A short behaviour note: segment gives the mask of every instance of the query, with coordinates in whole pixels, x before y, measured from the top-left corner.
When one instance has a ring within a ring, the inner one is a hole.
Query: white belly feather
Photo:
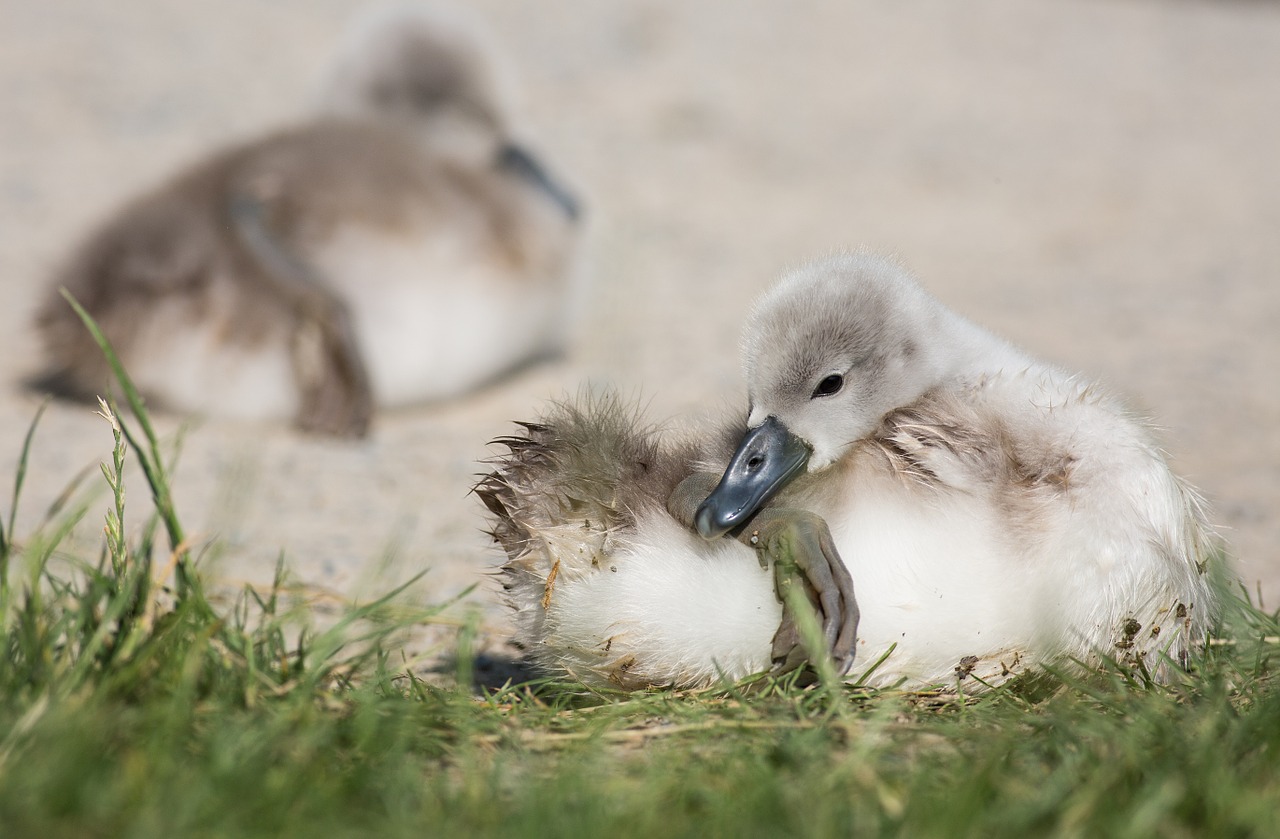
[[[346,228],[336,233],[312,258],[349,306],[378,405],[394,406],[451,396],[474,386],[555,345],[559,330],[562,293],[542,278],[513,275],[513,269],[498,263],[499,255],[478,250],[474,244],[458,237],[425,237],[417,239],[360,228]]]
[[[623,687],[663,684],[694,685],[715,683],[721,675],[733,681],[769,667],[771,640],[781,618],[781,608],[774,595],[772,572],[761,568],[753,550],[726,538],[710,545],[663,514],[645,520],[638,537],[628,534],[626,544],[615,544],[597,566],[563,552],[545,557],[550,563],[559,558],[564,566],[545,598],[546,610],[538,602],[527,605],[539,618],[534,655],[588,682],[602,681]]]

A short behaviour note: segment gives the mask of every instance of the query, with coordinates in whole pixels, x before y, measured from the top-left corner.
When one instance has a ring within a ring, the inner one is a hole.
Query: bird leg
[[[839,675],[845,674],[853,663],[859,613],[850,576],[838,553],[826,521],[815,513],[797,508],[766,508],[758,512],[737,535],[738,539],[770,559],[774,570],[775,590],[783,606],[783,618],[771,645],[775,673],[785,673],[802,666],[817,656],[829,654]],[[803,633],[792,608],[788,588],[800,584],[814,615],[820,620],[824,646],[823,650],[806,650]]]
[[[743,527],[731,532],[739,541],[756,550],[762,567],[773,567],[776,593],[783,606],[782,622],[773,638],[771,655],[775,674],[785,673],[803,666],[819,655],[830,654],[837,672],[842,675],[848,671],[854,659],[859,614],[851,578],[837,550],[825,520],[816,514],[802,509],[766,507],[755,514]],[[699,505],[718,484],[719,476],[696,472],[678,485],[668,500],[668,511],[686,527],[693,527],[694,516]],[[788,589],[798,582],[821,625],[825,650],[805,650],[803,636],[787,596]]]
[[[249,256],[253,259],[266,286],[296,314],[297,327],[293,337],[292,355],[301,397],[297,425],[304,430],[346,437],[362,437],[367,434],[373,411],[372,389],[346,304],[311,266],[299,259],[282,244],[266,222],[268,196],[259,195],[262,185],[253,185],[260,188],[235,191],[228,202],[232,226]]]

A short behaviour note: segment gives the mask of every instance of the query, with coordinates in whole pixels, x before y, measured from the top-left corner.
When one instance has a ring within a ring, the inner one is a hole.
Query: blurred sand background
[[[437,601],[480,579],[498,560],[469,487],[492,438],[588,380],[640,396],[657,419],[743,402],[737,331],[752,298],[788,266],[834,248],[865,243],[902,256],[945,303],[1041,356],[1106,381],[1159,423],[1176,468],[1204,491],[1244,578],[1280,603],[1280,3],[1098,0],[735,3],[657,0],[599,3],[485,1],[473,3],[517,68],[531,145],[588,203],[586,267],[590,284],[569,356],[452,403],[381,415],[368,442],[338,443],[302,437],[285,428],[205,420],[187,436],[174,491],[185,526],[226,549],[210,573],[223,581],[266,581],[281,550],[300,579],[347,595],[366,596],[429,566],[421,597]],[[53,265],[114,206],[220,144],[305,117],[313,85],[346,24],[365,4],[335,0],[101,2],[0,0],[0,510],[5,508],[23,434],[40,400],[18,386],[40,363],[29,315]],[[111,430],[85,406],[54,404],[39,428],[17,531],[23,535],[80,467],[110,458]],[[504,612],[484,585],[472,598],[499,636]],[[144,484],[130,484],[132,529],[148,510]],[[81,537],[96,545],[105,499],[90,512]],[[181,423],[161,417],[166,434]]]

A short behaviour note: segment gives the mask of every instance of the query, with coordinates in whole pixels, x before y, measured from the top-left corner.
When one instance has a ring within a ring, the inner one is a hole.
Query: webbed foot
[[[853,663],[859,614],[851,577],[839,555],[825,520],[812,512],[791,508],[765,508],[758,513],[738,535],[739,540],[755,548],[772,561],[776,592],[783,605],[782,621],[773,639],[772,652],[775,673],[786,673],[814,661],[815,656],[829,654],[838,676],[847,673]],[[804,634],[793,608],[789,590],[799,585],[821,627],[824,649],[818,651],[806,649]]]

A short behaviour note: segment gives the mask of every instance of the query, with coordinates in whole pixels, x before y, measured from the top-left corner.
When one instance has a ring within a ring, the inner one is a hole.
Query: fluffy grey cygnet
[[[259,419],[290,419],[303,429],[343,436],[365,435],[374,409],[453,396],[562,346],[570,300],[579,211],[576,201],[520,144],[497,56],[472,22],[446,13],[399,8],[364,21],[351,34],[326,78],[318,114],[308,122],[218,153],[122,208],[79,248],[55,277],[38,317],[49,364],[36,383],[66,395],[88,397],[104,391],[108,376],[100,352],[56,289],[66,287],[100,324],[143,393],[164,407],[191,413]]]
[[[543,669],[593,685],[695,687],[795,663],[796,631],[778,595],[779,562],[798,568],[837,664],[874,686],[993,685],[1044,663],[1067,667],[1113,659],[1164,677],[1204,640],[1217,608],[1207,571],[1214,544],[1197,495],[1171,471],[1148,425],[1095,383],[1039,361],[945,308],[895,262],[859,251],[819,260],[791,274],[758,302],[744,330],[748,403],[740,418],[678,434],[659,434],[611,397],[555,406],[506,443],[510,450],[478,487],[508,558],[502,580],[518,626],[517,640]]]

